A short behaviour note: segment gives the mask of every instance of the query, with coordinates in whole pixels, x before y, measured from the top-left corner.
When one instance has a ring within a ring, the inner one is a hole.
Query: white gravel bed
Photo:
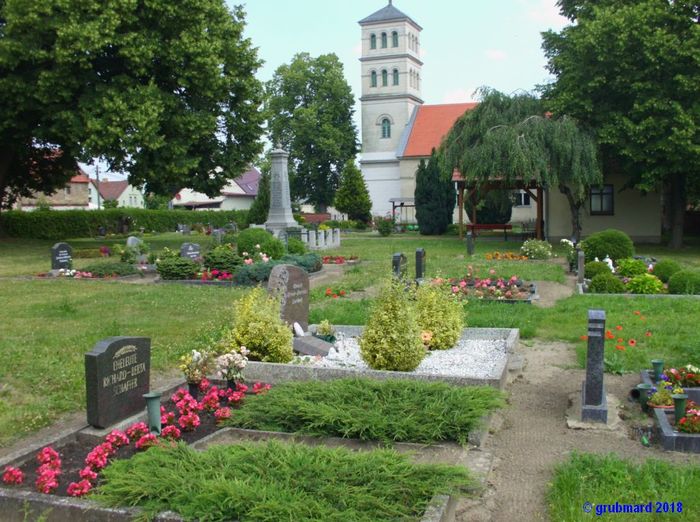
[[[488,340],[468,339],[461,338],[453,349],[429,351],[417,369],[409,373],[473,378],[478,379],[499,378],[507,361],[508,349],[505,341],[501,339]],[[326,357],[303,357],[304,363],[313,366],[329,368],[339,368],[370,369],[361,357],[358,337],[343,337],[339,339]]]

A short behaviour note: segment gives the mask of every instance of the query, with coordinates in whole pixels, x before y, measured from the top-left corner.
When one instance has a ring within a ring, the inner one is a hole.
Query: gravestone
[[[326,357],[333,346],[332,344],[315,336],[308,335],[300,337],[294,337],[293,342],[293,351],[302,355],[319,356]]]
[[[142,244],[142,240],[139,238],[134,236],[130,236],[127,238],[126,245],[128,247],[135,248],[140,247],[138,246]]]
[[[308,274],[302,269],[296,266],[283,264],[275,266],[271,271],[268,282],[268,291],[279,296],[281,301],[281,319],[291,326],[296,322],[300,324],[304,331],[308,331],[309,301],[309,281]]]
[[[395,277],[402,279],[405,277],[407,269],[407,260],[406,256],[402,253],[395,253],[392,257],[392,272]]]
[[[416,251],[416,265],[415,269],[416,273],[416,280],[418,281],[422,280],[425,276],[425,250],[422,248],[418,248]]]
[[[214,229],[212,232],[212,236],[214,239],[217,245],[221,245],[223,241],[223,238],[225,234],[226,233],[224,229]]]
[[[199,244],[195,243],[182,243],[180,251],[180,257],[186,258],[190,259],[194,261],[201,257],[201,249]]]
[[[307,244],[309,249],[317,249],[318,245],[317,239],[317,231],[313,229],[309,229],[308,232],[308,240]]]
[[[191,229],[190,225],[184,224],[178,224],[177,227],[177,232],[181,233],[185,235],[189,235],[191,233]]]
[[[585,270],[585,254],[583,250],[577,249],[577,284],[583,284],[584,280]]]
[[[468,231],[466,235],[466,243],[467,253],[470,257],[474,254],[475,248],[474,241],[474,237],[471,231]]]
[[[604,384],[604,358],[605,324],[606,316],[604,310],[588,310],[588,341],[586,367],[586,377],[582,387],[582,410],[581,421],[607,423],[607,403]]]
[[[111,337],[97,343],[91,352],[85,354],[85,371],[87,414],[88,424],[98,428],[105,428],[144,410],[144,401],[142,395],[149,392],[150,370],[150,338],[138,337]]]
[[[280,231],[290,228],[301,228],[295,220],[292,213],[289,184],[288,171],[288,160],[289,154],[278,146],[270,152],[271,162],[270,195],[270,204],[267,219],[264,225],[267,230],[277,237]]]
[[[64,242],[60,242],[53,245],[51,249],[51,270],[67,269],[71,268],[72,258],[72,247],[68,244]]]

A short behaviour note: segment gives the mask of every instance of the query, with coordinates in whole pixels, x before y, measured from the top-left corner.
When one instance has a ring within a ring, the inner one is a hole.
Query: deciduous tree
[[[212,196],[231,178],[241,173],[261,150],[259,140],[264,119],[260,108],[264,94],[262,86],[253,76],[260,64],[251,41],[243,37],[244,13],[239,7],[229,10],[223,0],[182,1],[154,0],[143,2],[115,0],[0,0],[0,205],[8,206],[18,197],[59,187],[71,176],[76,160],[88,162],[97,156],[107,161],[111,170],[128,172],[130,183],[157,194],[171,194],[185,186]]]

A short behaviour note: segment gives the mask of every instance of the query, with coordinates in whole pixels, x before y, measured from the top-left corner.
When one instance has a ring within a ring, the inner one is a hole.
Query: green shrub
[[[93,277],[100,277],[123,276],[133,275],[140,272],[131,264],[120,262],[106,262],[102,263],[93,263],[83,268],[82,271],[92,273]]]
[[[237,267],[242,264],[242,260],[236,253],[231,245],[221,245],[216,247],[204,255],[203,258],[204,265],[210,270],[216,269],[220,271],[225,271],[233,274]]]
[[[377,230],[381,236],[385,237],[390,235],[393,231],[394,227],[394,223],[393,219],[389,218],[378,218],[375,223]]]
[[[652,274],[644,273],[630,279],[627,284],[627,289],[630,293],[639,294],[656,294],[664,292],[664,286],[661,280]]]
[[[292,332],[288,325],[280,319],[280,302],[276,297],[270,296],[262,287],[256,287],[245,295],[234,304],[233,329],[224,336],[224,344],[237,349],[244,345],[250,352],[249,358],[254,360],[283,363],[291,361],[293,357],[292,344]]]
[[[614,261],[627,258],[632,258],[634,255],[634,246],[632,241],[629,236],[620,230],[610,229],[595,233],[582,241],[581,246],[584,251],[586,261],[592,261],[596,258],[603,259],[608,256]]]
[[[616,269],[616,273],[621,276],[626,277],[632,277],[647,273],[647,265],[643,260],[631,258],[617,260]]]
[[[277,239],[264,229],[258,228],[249,228],[238,233],[238,253],[242,256],[246,253],[252,257],[256,256],[260,251],[266,254],[273,259],[280,259],[284,254],[285,249],[283,243]]]
[[[668,279],[668,289],[670,294],[700,294],[700,271],[683,270],[675,273]]]
[[[609,266],[605,263],[601,261],[591,261],[584,264],[584,274],[585,278],[589,279],[593,279],[597,275],[603,273],[611,273]]]
[[[428,334],[424,342],[429,348],[442,350],[452,348],[460,337],[463,326],[463,310],[461,302],[453,298],[449,293],[445,292],[437,285],[426,284],[418,287],[416,294],[417,320],[421,330],[421,334]]]
[[[546,241],[534,239],[529,239],[522,244],[521,253],[531,259],[549,259],[552,255],[552,245]]]
[[[127,208],[101,210],[72,210],[57,212],[35,212],[13,211],[3,212],[0,222],[3,232],[9,236],[42,239],[61,239],[97,236],[99,227],[104,227],[108,233],[122,233],[122,225],[127,224],[131,232],[142,227],[147,231],[162,232],[175,231],[178,224],[210,224],[218,228],[230,222],[242,223],[248,211],[201,211],[195,212],[179,210],[158,210]]]
[[[301,255],[286,255],[281,258],[280,262],[288,264],[292,264],[301,268],[310,273],[316,272],[322,269],[322,259],[318,254],[312,253]]]
[[[668,259],[657,262],[653,267],[652,273],[659,278],[662,282],[667,283],[672,275],[677,272],[681,271],[681,266],[675,261],[671,259]]]
[[[164,280],[182,280],[193,279],[196,275],[200,268],[198,264],[188,258],[176,257],[166,257],[157,262],[157,270],[160,276]]]
[[[250,264],[245,264],[238,266],[233,274],[234,278],[233,279],[237,284],[244,285],[256,285],[262,282],[267,281],[274,266],[283,263],[280,261],[271,260],[267,262],[258,262]]]
[[[420,329],[415,308],[411,302],[405,287],[401,282],[393,280],[384,285],[375,303],[363,334],[360,339],[361,356],[370,367],[377,370],[410,371],[415,370],[426,354],[426,350],[420,338]]]
[[[304,255],[307,251],[304,243],[300,239],[294,238],[288,238],[287,243],[287,253],[294,255]]]
[[[604,272],[599,273],[592,278],[588,288],[589,293],[611,293],[618,294],[625,293],[625,284],[608,270]]]

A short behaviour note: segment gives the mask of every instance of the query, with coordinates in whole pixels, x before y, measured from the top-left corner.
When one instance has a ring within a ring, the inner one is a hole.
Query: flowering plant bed
[[[509,251],[499,252],[501,251],[494,251],[485,254],[485,259],[490,261],[491,260],[523,261],[530,259],[525,255],[520,254]]]
[[[344,264],[346,263],[351,264],[356,264],[360,259],[356,256],[351,256],[347,257],[343,256],[332,256],[328,255],[322,257],[322,264]]]
[[[435,278],[432,282],[439,285],[444,285],[449,292],[456,298],[463,299],[471,299],[517,303],[517,302],[530,304],[536,293],[536,288],[534,284],[525,282],[516,275],[506,278],[497,276],[495,269],[491,268],[487,277],[477,277],[471,264],[467,269],[466,275],[460,278]]]
[[[674,415],[672,411],[661,409],[653,409],[654,416],[659,429],[660,440],[665,450],[678,451],[696,453],[700,453],[700,431],[690,431],[696,429],[700,430],[700,417],[697,410],[690,414],[686,413],[686,417],[679,420],[684,421],[680,430],[678,424],[674,424]],[[681,430],[689,430],[687,432]]]
[[[663,375],[667,377],[670,383],[681,385],[684,393],[688,395],[688,400],[700,404],[700,386],[689,386],[687,382],[682,379],[679,383],[675,378],[673,372],[677,371],[679,376],[683,375],[678,371],[682,369],[664,369]],[[653,380],[653,370],[642,370],[640,374],[643,383],[654,385]],[[695,374],[691,373],[694,379]],[[684,368],[688,370],[688,367]]]

